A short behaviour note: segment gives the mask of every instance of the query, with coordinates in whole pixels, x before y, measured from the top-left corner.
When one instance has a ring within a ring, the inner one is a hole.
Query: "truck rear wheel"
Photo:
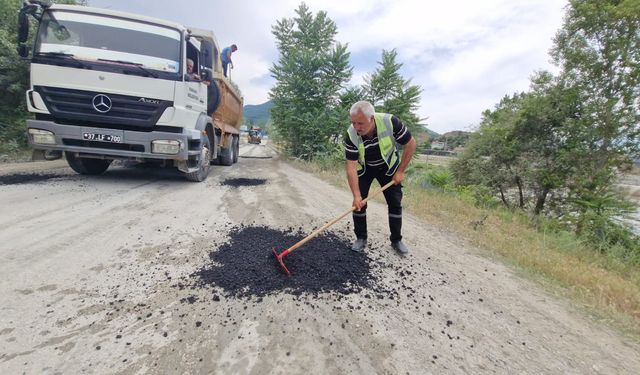
[[[228,147],[220,149],[219,157],[219,164],[225,166],[231,166],[233,163],[235,151],[234,142],[235,144],[235,139],[233,136],[229,143]]]
[[[211,143],[208,135],[204,133],[201,137],[201,152],[198,163],[198,168],[195,172],[186,173],[185,175],[188,180],[196,182],[200,182],[204,181],[207,177],[209,173],[210,169],[211,151]]]
[[[238,135],[234,135],[233,137],[234,145],[234,150],[233,163],[237,163],[239,156],[239,137]]]
[[[107,170],[112,161],[113,160],[97,159],[76,157],[74,153],[69,152],[65,152],[65,156],[68,164],[74,171],[80,174],[91,175],[97,175],[101,174]]]

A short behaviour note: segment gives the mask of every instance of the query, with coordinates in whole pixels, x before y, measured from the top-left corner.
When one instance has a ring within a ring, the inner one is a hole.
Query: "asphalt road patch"
[[[261,226],[233,228],[230,233],[230,240],[218,248],[211,251],[209,255],[211,262],[193,275],[198,279],[195,286],[215,286],[221,288],[230,297],[259,297],[279,292],[284,292],[295,295],[308,294],[316,295],[327,292],[333,292],[344,295],[359,292],[365,289],[375,289],[375,280],[368,257],[364,254],[350,251],[350,243],[332,233],[325,233],[313,239],[283,259],[293,276],[286,276],[272,252],[273,247],[279,253],[304,238],[307,234],[291,230],[283,231]]]
[[[265,179],[261,179],[239,178],[231,178],[233,179],[228,179],[224,180],[221,184],[225,186],[239,187],[244,186],[256,186],[265,184],[267,180]]]
[[[48,174],[26,173],[14,173],[16,174],[4,175],[0,175],[0,185],[7,185],[22,184],[36,182],[45,181],[50,179],[57,178],[65,177],[65,175],[57,174]]]

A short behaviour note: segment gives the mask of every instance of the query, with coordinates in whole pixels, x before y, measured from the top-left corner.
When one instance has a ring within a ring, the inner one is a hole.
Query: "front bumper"
[[[27,129],[38,129],[52,132],[55,137],[55,144],[41,144],[33,142],[33,137],[29,136],[29,143],[33,149],[44,150],[57,150],[77,153],[81,156],[88,157],[116,159],[154,159],[186,161],[190,158],[197,158],[200,154],[200,131],[182,128],[180,133],[154,131],[148,132],[88,127],[84,126],[59,124],[52,121],[32,120],[27,120]],[[180,148],[177,154],[167,154],[151,153],[153,140],[170,140],[180,142]],[[113,143],[84,140],[83,133],[105,134],[121,137],[121,143]]]

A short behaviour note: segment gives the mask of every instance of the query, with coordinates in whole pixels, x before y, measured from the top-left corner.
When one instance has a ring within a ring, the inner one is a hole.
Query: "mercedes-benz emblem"
[[[92,101],[93,107],[96,111],[101,113],[105,113],[110,111],[112,107],[112,100],[107,96],[103,94],[99,94],[95,96],[94,97]]]

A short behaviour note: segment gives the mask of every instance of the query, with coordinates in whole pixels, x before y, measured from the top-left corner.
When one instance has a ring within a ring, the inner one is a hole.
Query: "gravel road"
[[[370,244],[365,255],[350,252],[351,224],[347,218],[284,259],[294,275],[290,278],[282,274],[271,255],[272,246],[281,251],[348,208],[351,193],[332,186],[279,160],[266,145],[242,144],[239,162],[231,167],[215,166],[205,183],[189,183],[173,171],[140,166],[114,165],[102,176],[79,176],[60,162],[0,165],[0,374],[302,374],[640,374],[640,344],[622,336],[585,316],[583,312],[523,279],[503,265],[481,257],[476,249],[444,228],[433,227],[405,213],[404,237],[412,253],[403,258],[389,247],[385,204],[372,203],[369,209]]]

